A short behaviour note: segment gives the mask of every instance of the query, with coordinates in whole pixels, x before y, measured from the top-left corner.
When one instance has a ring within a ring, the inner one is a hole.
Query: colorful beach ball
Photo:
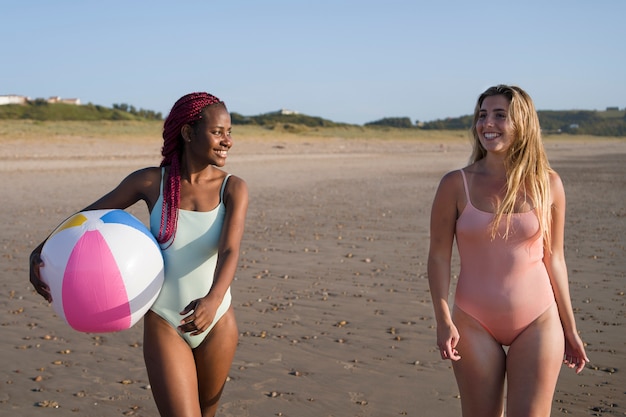
[[[44,265],[40,270],[42,280],[50,286],[54,311],[77,331],[99,333],[121,331],[131,327],[142,318],[155,301],[162,286],[164,275],[164,265],[160,248],[150,231],[136,218],[122,209],[85,211],[75,214],[56,228],[42,248],[41,257]]]

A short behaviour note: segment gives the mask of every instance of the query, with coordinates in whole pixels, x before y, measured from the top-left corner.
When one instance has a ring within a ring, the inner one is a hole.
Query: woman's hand
[[[461,359],[461,357],[456,349],[460,336],[456,327],[452,322],[446,324],[437,326],[437,343],[442,359],[449,359],[455,361]]]
[[[35,250],[31,253],[29,261],[29,269],[30,281],[33,286],[39,295],[40,294],[47,302],[52,302],[52,298],[49,286],[42,281],[40,275],[40,269],[44,264],[40,256],[40,251]]]
[[[570,368],[574,369],[577,374],[581,372],[589,361],[584,348],[584,345],[577,333],[565,334],[565,351],[563,363],[567,365]]]
[[[195,336],[200,334],[209,328],[215,317],[218,308],[220,304],[207,296],[193,301],[186,306],[184,310],[179,313],[182,315],[190,314],[181,320],[181,325],[177,328],[184,333],[190,333],[191,336]]]

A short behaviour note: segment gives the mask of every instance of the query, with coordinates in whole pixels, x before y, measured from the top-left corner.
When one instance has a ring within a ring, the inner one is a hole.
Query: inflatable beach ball
[[[164,274],[163,258],[158,243],[150,232],[137,218],[122,210],[94,210],[77,213],[58,226],[50,236],[42,248],[41,257],[44,264],[40,270],[42,279],[50,288],[54,310],[73,328],[78,331],[99,333],[121,331],[129,328],[142,318],[155,301],[163,284]]]

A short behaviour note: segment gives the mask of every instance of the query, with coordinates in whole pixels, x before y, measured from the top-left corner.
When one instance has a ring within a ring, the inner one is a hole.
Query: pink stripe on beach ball
[[[64,310],[67,322],[78,331],[105,332],[121,330],[129,327],[131,318],[130,307],[123,278],[113,255],[105,240],[99,231],[93,230],[84,232],[71,252],[64,275],[62,294]]]

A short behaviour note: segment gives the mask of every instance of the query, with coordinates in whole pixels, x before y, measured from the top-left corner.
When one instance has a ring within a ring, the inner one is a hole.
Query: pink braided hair
[[[165,121],[162,135],[164,140],[162,151],[163,158],[160,167],[170,166],[170,171],[164,189],[161,219],[161,223],[157,240],[161,243],[165,243],[174,237],[178,219],[178,210],[180,203],[181,173],[180,169],[183,145],[181,130],[184,125],[192,123],[201,119],[204,109],[211,105],[224,102],[212,95],[204,92],[195,92],[183,96],[175,103]]]

